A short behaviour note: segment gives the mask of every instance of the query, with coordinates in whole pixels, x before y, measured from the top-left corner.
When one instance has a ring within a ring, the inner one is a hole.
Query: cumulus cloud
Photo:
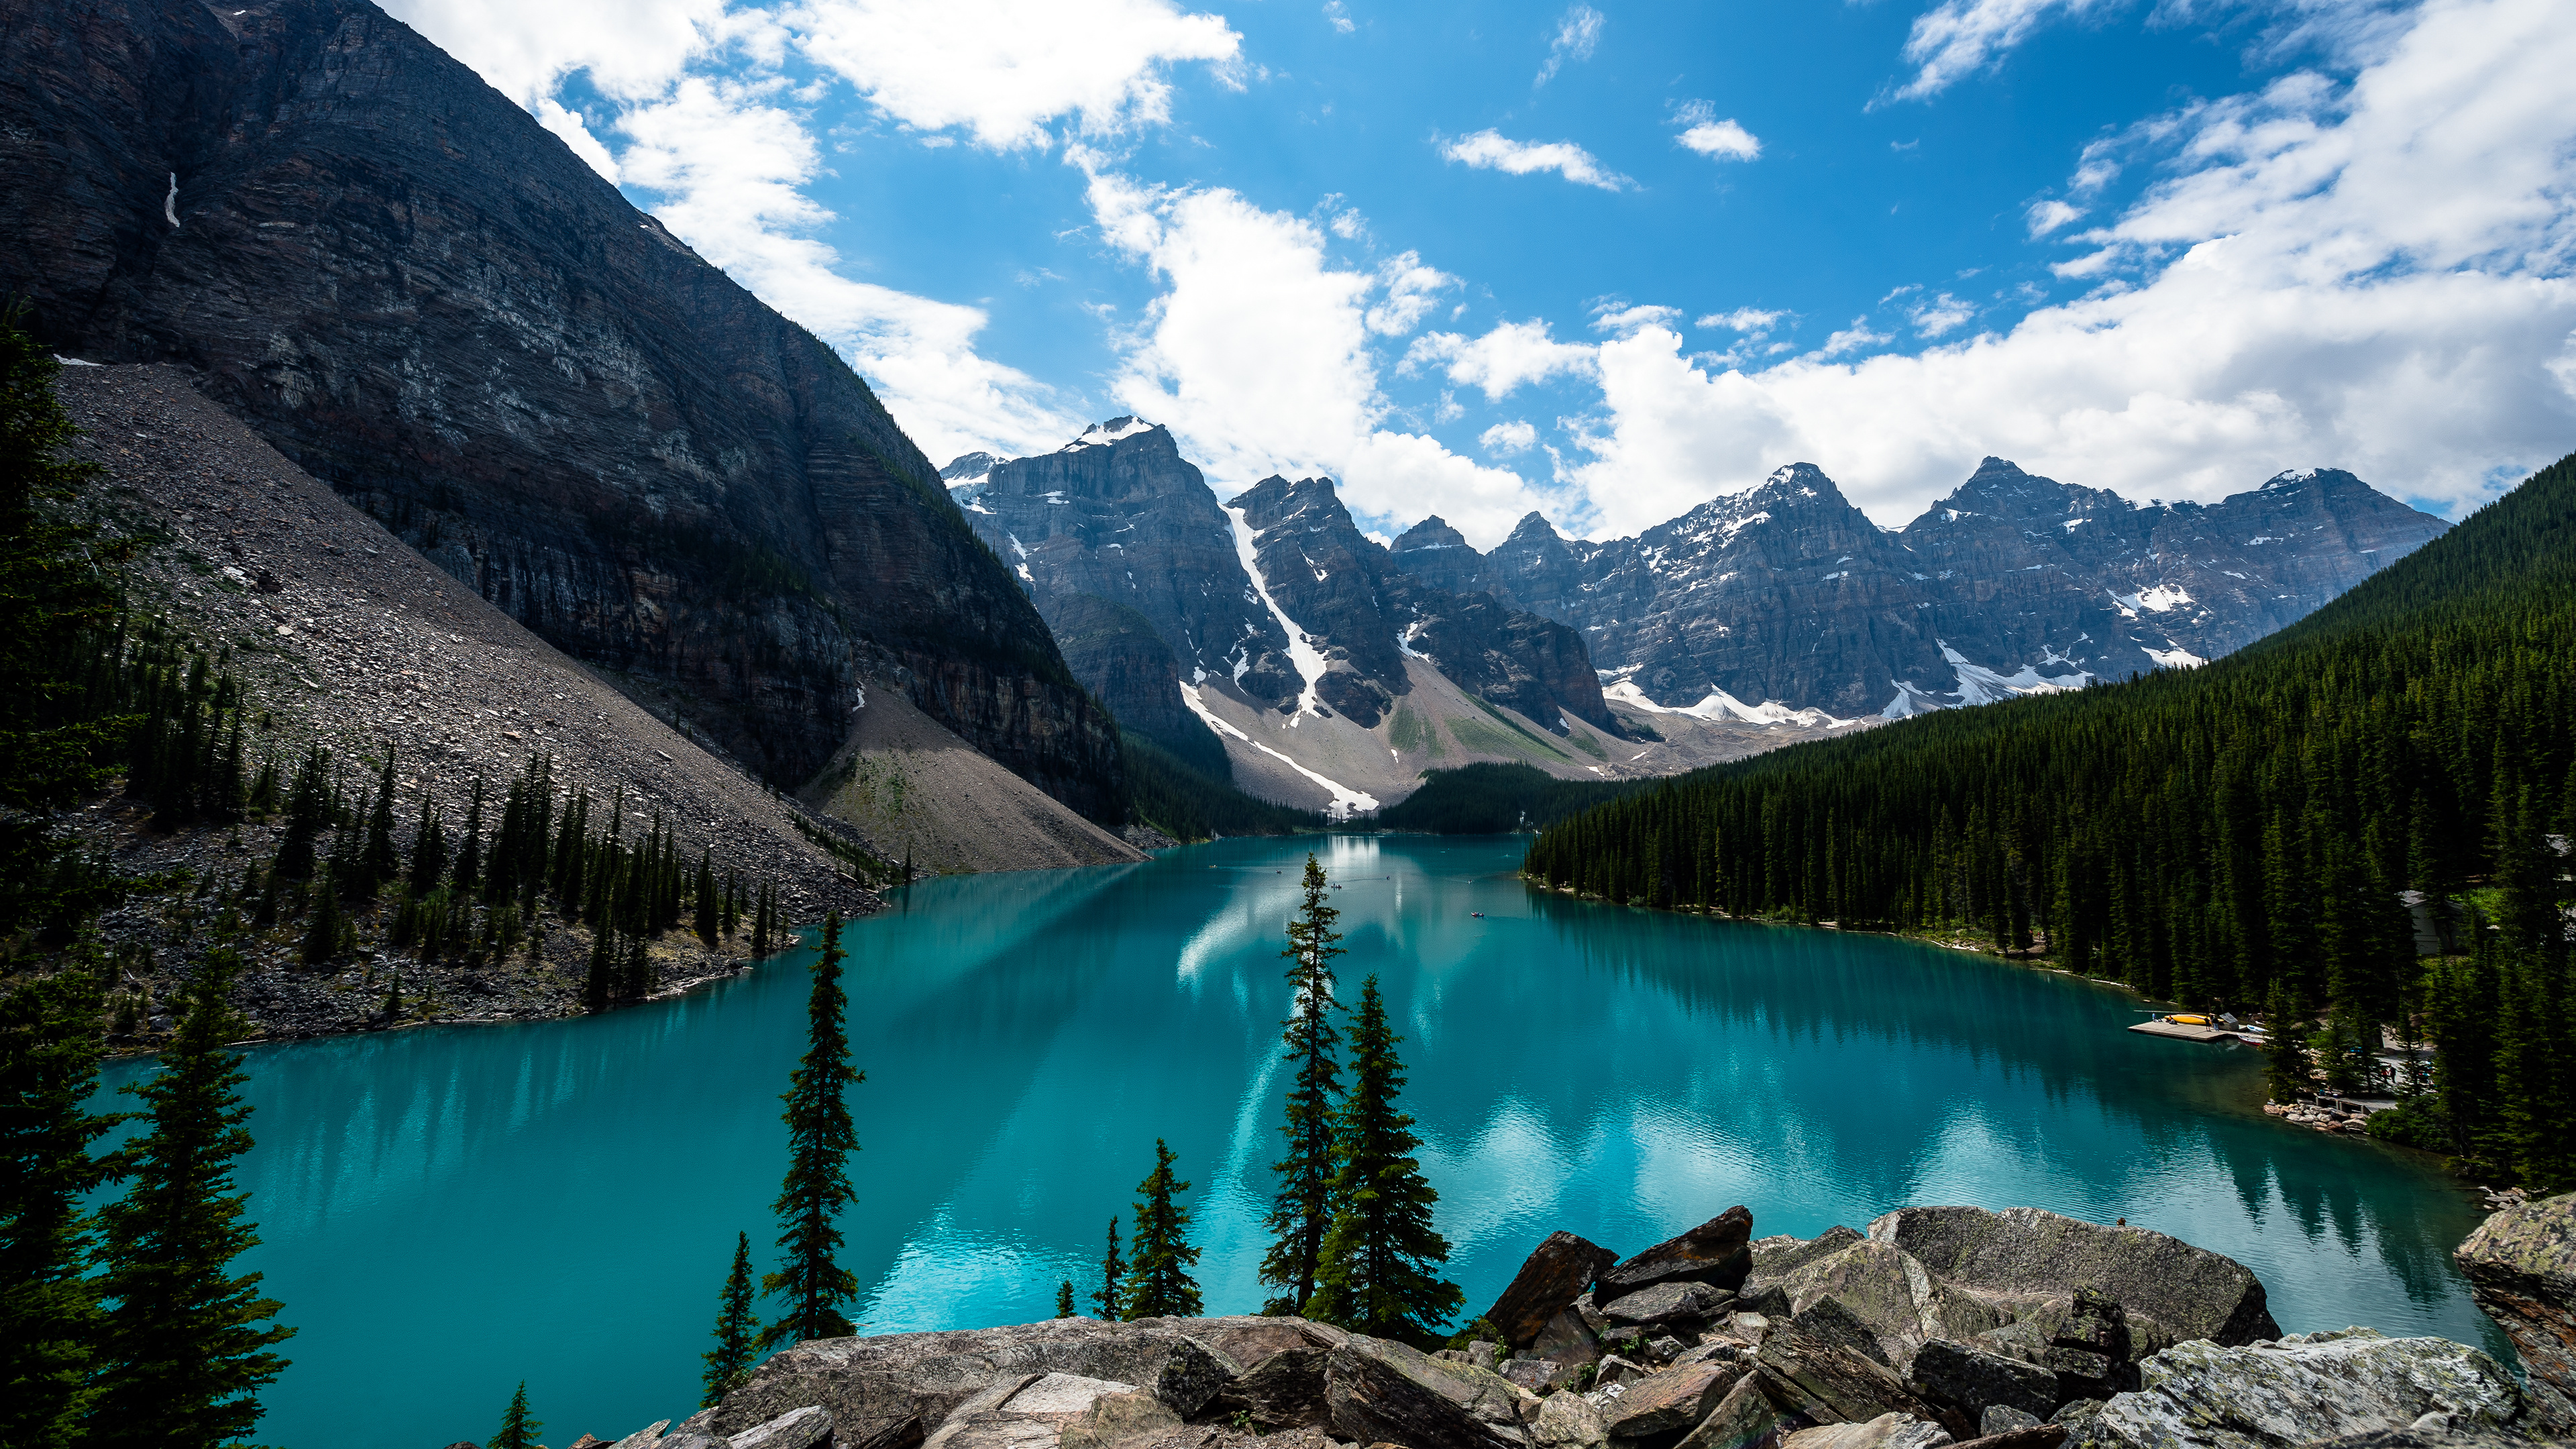
[[[1677,109],[1676,120],[1685,127],[1676,138],[1678,144],[1701,155],[1722,160],[1754,160],[1760,155],[1760,141],[1733,118],[1718,119],[1707,101],[1694,101]]]
[[[1479,437],[1480,444],[1487,452],[1496,456],[1511,456],[1529,451],[1537,442],[1537,432],[1534,426],[1525,420],[1512,420],[1489,427]]]
[[[1046,144],[1048,122],[1075,116],[1086,133],[1102,134],[1167,119],[1170,89],[1164,70],[1180,62],[1232,63],[1239,58],[1241,38],[1220,16],[1190,13],[1162,0],[843,0],[804,0],[781,15],[804,56],[846,79],[886,116],[920,130],[962,129],[978,146],[1007,149]]]
[[[1407,251],[1384,262],[1377,271],[1382,292],[1363,316],[1368,332],[1388,336],[1408,335],[1438,304],[1439,294],[1459,285],[1459,279],[1422,263],[1417,252]],[[1330,229],[1346,238],[1352,234],[1343,230],[1341,222],[1355,213],[1345,212],[1335,217]]]
[[[1389,273],[1336,268],[1329,259],[1325,230],[1310,220],[1260,208],[1231,190],[1146,185],[1115,171],[1099,155],[1077,148],[1072,158],[1089,173],[1087,199],[1107,243],[1148,270],[1160,288],[1126,344],[1114,388],[1125,407],[1169,425],[1223,493],[1275,473],[1334,476],[1355,513],[1402,523],[1439,511],[1474,540],[1497,542],[1529,504],[1522,478],[1454,454],[1434,438],[1390,428],[1367,315],[1391,290]]]
[[[1974,318],[1976,311],[1975,307],[1945,292],[1912,306],[1908,315],[1920,336],[1938,337],[1956,329]]]
[[[1587,61],[1593,55],[1606,22],[1602,13],[1587,5],[1577,4],[1569,9],[1561,19],[1551,41],[1548,55],[1534,81],[1534,86],[1543,86],[1554,77],[1568,60]]]
[[[1651,304],[1630,305],[1620,302],[1608,301],[1594,305],[1593,330],[1623,337],[1645,327],[1671,328],[1677,325],[1682,314],[1678,308]]]
[[[388,0],[384,8],[474,70],[490,84],[533,112],[566,75],[585,72],[594,87],[609,97],[631,100],[660,94],[695,57],[707,52],[737,27],[727,25],[725,0],[553,0],[536,6],[513,0]]]
[[[2080,16],[2122,5],[2126,0],[1945,0],[1913,21],[1903,52],[1906,61],[1917,68],[1912,79],[1892,93],[1891,100],[1925,99],[1965,77],[1998,63],[2003,55],[2020,44],[2041,22],[2057,15]]]
[[[1339,34],[1352,34],[1356,28],[1355,22],[1347,13],[1343,0],[1329,0],[1323,8],[1323,13],[1329,25]]]
[[[2084,241],[2111,287],[2030,313],[2011,329],[1920,352],[1847,361],[1813,353],[1755,373],[1696,366],[1672,330],[1647,328],[1598,349],[1604,409],[1583,439],[1591,458],[1573,470],[1609,526],[1625,532],[1755,481],[1786,460],[1816,461],[1882,522],[1900,523],[1958,483],[1990,452],[2036,471],[2137,496],[2218,498],[2290,466],[2342,465],[2392,493],[2464,506],[2565,450],[2576,429],[2576,114],[2563,105],[2563,77],[2576,67],[2576,37],[2554,0],[2433,0],[2346,86],[2303,77],[2170,116],[2156,158],[2166,177]]]
[[[1588,345],[1553,341],[1548,322],[1535,320],[1527,322],[1503,323],[1476,339],[1453,333],[1431,333],[1417,340],[1406,353],[1399,368],[1406,376],[1437,368],[1452,384],[1479,386],[1489,401],[1501,399],[1520,386],[1563,375],[1590,375],[1596,350]]]
[[[1444,158],[1478,169],[1496,169],[1516,176],[1553,170],[1569,181],[1613,191],[1626,189],[1633,184],[1627,177],[1608,170],[1582,148],[1570,142],[1530,143],[1510,140],[1491,128],[1441,144]]]
[[[1858,351],[1864,351],[1892,340],[1892,334],[1869,330],[1867,315],[1854,318],[1851,326],[1830,334],[1826,343],[1813,355],[1828,358]]]
[[[1704,328],[1720,328],[1750,335],[1764,334],[1789,314],[1783,310],[1766,310],[1744,307],[1731,312],[1706,315],[1697,319],[1695,325]]]

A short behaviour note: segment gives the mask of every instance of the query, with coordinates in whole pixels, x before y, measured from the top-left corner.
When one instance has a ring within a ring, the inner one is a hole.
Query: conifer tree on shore
[[[487,1442],[486,1449],[541,1449],[536,1436],[542,1431],[542,1422],[531,1417],[528,1406],[524,1379],[519,1384],[507,1409],[501,1427],[494,1437]]]
[[[1078,1315],[1073,1286],[1069,1279],[1061,1280],[1056,1297],[1055,1317],[1060,1319],[1073,1317]]]
[[[1201,1255],[1185,1238],[1191,1214],[1175,1200],[1191,1183],[1176,1179],[1171,1170],[1176,1158],[1163,1139],[1156,1139],[1156,1167],[1137,1189],[1145,1198],[1134,1206],[1133,1257],[1126,1276],[1125,1301],[1120,1317],[1129,1320],[1153,1317],[1197,1317],[1202,1311],[1201,1293],[1187,1270]]]
[[[714,1328],[715,1346],[702,1356],[705,1363],[703,1408],[713,1407],[748,1375],[756,1355],[755,1339],[760,1329],[754,1307],[755,1288],[748,1248],[747,1231],[739,1234],[730,1269],[720,1293],[719,1313]]]
[[[213,949],[186,988],[186,1004],[175,1036],[152,1079],[129,1089],[148,1103],[151,1131],[127,1148],[134,1180],[122,1199],[106,1207],[101,1295],[109,1301],[99,1396],[90,1416],[89,1442],[105,1449],[163,1449],[170,1445],[217,1445],[246,1437],[263,1414],[257,1393],[288,1366],[271,1348],[296,1332],[274,1321],[282,1305],[257,1295],[261,1274],[231,1274],[232,1260],[258,1242],[253,1224],[242,1219],[248,1193],[235,1191],[231,1164],[252,1145],[239,1088],[249,1080],[238,1054],[224,1047],[247,1029],[227,1000],[242,967],[233,949]]]
[[[1448,1243],[1432,1227],[1432,1207],[1438,1195],[1421,1175],[1412,1118],[1395,1108],[1405,1078],[1375,976],[1365,981],[1352,1028],[1352,1084],[1339,1118],[1336,1151],[1341,1165],[1333,1186],[1336,1214],[1321,1251],[1317,1290],[1304,1316],[1370,1335],[1424,1346],[1437,1342],[1436,1327],[1455,1313],[1463,1300],[1460,1289],[1430,1271],[1448,1259]]]
[[[1125,1269],[1121,1256],[1117,1214],[1108,1220],[1106,1247],[1102,1264],[1102,1287],[1091,1298],[1102,1321],[1120,1320],[1123,1302],[1122,1285]]]
[[[48,1445],[73,1443],[93,1393],[89,1380],[104,1319],[88,1269],[93,1222],[81,1199],[118,1173],[116,1159],[92,1157],[91,1145],[120,1119],[88,1111],[102,1049],[96,1023],[102,1006],[101,975],[108,967],[93,948],[75,951],[62,970],[24,983],[0,1000],[0,1100],[12,1105],[0,1115],[0,1160],[11,1168],[0,1176],[0,1445]]]
[[[855,1196],[847,1171],[847,1156],[858,1149],[845,1091],[866,1078],[851,1067],[845,1026],[846,996],[841,986],[841,919],[835,911],[824,922],[823,946],[812,969],[808,1049],[792,1075],[783,1118],[789,1130],[790,1162],[781,1193],[774,1205],[781,1227],[782,1270],[763,1276],[763,1293],[784,1299],[784,1314],[761,1331],[758,1346],[763,1349],[809,1339],[848,1336],[856,1331],[840,1306],[857,1295],[856,1278],[835,1261],[842,1237],[834,1218]]]
[[[1332,1217],[1331,1187],[1334,1174],[1334,1098],[1339,1089],[1338,1034],[1331,1019],[1336,987],[1330,960],[1345,953],[1334,925],[1339,912],[1328,903],[1326,873],[1310,852],[1302,880],[1304,899],[1286,930],[1293,1014],[1283,1023],[1283,1039],[1294,1074],[1288,1089],[1282,1132],[1288,1143],[1287,1155],[1272,1165],[1280,1185],[1266,1224],[1274,1239],[1259,1272],[1259,1280],[1286,1290],[1271,1305],[1299,1314],[1312,1296],[1321,1247]]]

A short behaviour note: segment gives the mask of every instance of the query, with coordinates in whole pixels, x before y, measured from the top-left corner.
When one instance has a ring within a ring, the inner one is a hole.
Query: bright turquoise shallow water
[[[1454,1277],[1481,1308],[1541,1236],[1561,1227],[1629,1252],[1743,1201],[1761,1233],[1810,1234],[1908,1203],[2028,1204],[2102,1221],[2119,1216],[2237,1257],[2261,1274],[2285,1330],[2369,1325],[2498,1345],[2447,1260],[2477,1215],[2423,1160],[2279,1125],[2259,1113],[2261,1065],[2251,1052],[2154,1040],[2120,1030],[2144,1013],[2125,996],[2062,978],[1892,940],[1709,922],[1534,896],[1511,877],[1524,841],[1338,837],[1323,846],[1348,935],[1344,990],[1378,973],[1399,1027]],[[776,1096],[802,1040],[802,956],[680,1002],[561,1023],[424,1030],[251,1052],[257,1145],[240,1173],[265,1242],[249,1258],[300,1329],[259,1438],[287,1446],[431,1446],[488,1435],[521,1378],[553,1444],[687,1413],[736,1229],[764,1250],[784,1149]],[[1277,1112],[1276,1024],[1287,1008],[1277,951],[1306,844],[1232,841],[1129,867],[940,880],[849,932],[860,1203],[845,1223],[868,1332],[1025,1321],[1049,1315],[1059,1278],[1090,1290],[1103,1231],[1168,1138],[1193,1189],[1208,1310],[1252,1311]]]

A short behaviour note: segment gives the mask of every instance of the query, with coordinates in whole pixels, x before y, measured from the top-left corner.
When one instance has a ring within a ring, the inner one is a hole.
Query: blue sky
[[[1783,5],[1176,3],[1172,0],[799,0],[768,6],[705,0],[403,0],[392,8],[523,104],[711,260],[843,349],[937,462],[971,448],[1031,453],[1121,412],[1169,423],[1223,492],[1277,471],[1333,474],[1364,521],[1388,532],[1436,510],[1487,544],[1530,508],[1596,537],[1634,531],[1793,461],[1817,462],[1882,523],[1901,524],[1994,452],[2058,477],[2145,497],[2220,497],[2287,467],[2340,466],[2452,514],[2576,444],[2575,119],[2560,82],[2576,65],[2576,15],[2551,1],[1874,0]]]

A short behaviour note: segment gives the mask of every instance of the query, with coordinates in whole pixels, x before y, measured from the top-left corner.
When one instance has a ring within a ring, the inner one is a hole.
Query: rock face
[[[1327,1367],[1327,1396],[1334,1432],[1361,1443],[1393,1442],[1411,1449],[1516,1449],[1527,1442],[1522,1426],[1524,1403],[1533,1418],[1539,1405],[1526,1394],[1492,1372],[1467,1364],[1437,1360],[1400,1344],[1355,1337],[1334,1349]]]
[[[1092,594],[1066,594],[1050,598],[1045,614],[1068,667],[1112,713],[1120,726],[1147,736],[1197,767],[1223,780],[1229,773],[1223,743],[1185,704],[1180,688],[1181,670],[1168,644],[1149,619],[1135,609]]]
[[[2289,1337],[2270,1343],[2229,1349],[2201,1339],[2176,1345],[2144,1363],[2142,1389],[2113,1397],[2069,1438],[2074,1449],[2172,1449],[2205,1445],[2213,1449],[2281,1449],[2349,1435],[2407,1428],[2428,1414],[2442,1415],[2457,1430],[2518,1428],[2526,1418],[2522,1393],[2508,1372],[2481,1351],[2442,1339],[2388,1339],[2366,1328]]]
[[[2219,504],[2132,505],[2116,495],[2030,475],[2003,459],[1988,458],[1964,485],[1898,533],[1878,528],[1811,464],[1791,464],[1754,489],[1716,499],[1632,538],[1596,543],[1564,540],[1536,513],[1482,559],[1434,519],[1399,539],[1395,563],[1454,590],[1480,585],[1509,604],[1580,628],[1597,666],[1656,705],[1730,707],[1774,701],[1851,716],[1970,704],[2221,655],[2296,620],[2381,567],[2435,537],[2447,527],[2337,470],[2283,474]]]
[[[1749,1246],[1752,1223],[1750,1209],[1738,1204],[1712,1219],[1672,1239],[1645,1250],[1601,1273],[1602,1296],[1611,1298],[1657,1284],[1681,1282],[1703,1283],[1730,1293],[1743,1285],[1753,1265]]]
[[[1982,1426],[1990,1409],[2004,1407],[2032,1416],[2035,1423],[2050,1414],[2068,1397],[2059,1393],[2056,1375],[2049,1370],[1958,1343],[1938,1340],[1925,1344],[1913,1359],[1909,1376],[1928,1396],[1958,1410]]]
[[[1504,1292],[1483,1315],[1500,1329],[1511,1347],[1526,1348],[1616,1261],[1616,1254],[1577,1235],[1562,1231],[1551,1234],[1531,1253]]]
[[[2103,1226],[2026,1207],[1993,1212],[1967,1207],[1922,1207],[1894,1211],[1870,1223],[1869,1239],[1907,1252],[1934,1276],[1991,1301],[2032,1301],[2090,1286],[2125,1306],[2129,1318],[2144,1313],[2175,1339],[2206,1338],[2228,1347],[2280,1336],[2259,1280],[2240,1264],[2162,1234],[2136,1228]]]
[[[935,471],[841,358],[682,245],[504,96],[365,0],[290,0],[240,11],[138,0],[27,0],[0,35],[0,227],[0,291],[32,300],[31,329],[58,351],[97,362],[178,362],[220,405],[455,577],[567,654],[668,687],[695,727],[777,783],[800,784],[838,748],[863,679],[901,689],[939,722],[1057,798],[1098,819],[1118,812],[1123,792],[1115,735],[1064,667],[1038,614],[939,488]]]
[[[2508,1334],[2529,1375],[2535,1426],[2551,1435],[2576,1434],[2576,1193],[2517,1206],[2493,1214],[2456,1250],[2455,1259],[2470,1281],[2475,1302]]]

